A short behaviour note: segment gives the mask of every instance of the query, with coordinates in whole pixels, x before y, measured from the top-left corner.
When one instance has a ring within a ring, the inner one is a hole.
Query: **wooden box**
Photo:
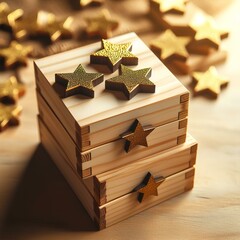
[[[104,90],[104,83],[95,87],[95,98],[91,99],[78,95],[62,99],[57,95],[52,86],[55,81],[55,73],[64,72],[73,72],[78,64],[82,64],[87,72],[96,72],[96,66],[89,64],[90,60],[90,55],[101,48],[100,42],[45,58],[35,61],[35,71],[37,90],[39,109],[43,119],[48,124],[54,135],[59,133],[58,142],[68,154],[74,168],[76,168],[82,177],[89,177],[126,164],[126,163],[137,160],[142,157],[146,157],[150,155],[184,142],[186,134],[189,94],[185,88],[164,65],[134,33],[130,33],[110,39],[111,43],[121,43],[132,42],[132,53],[139,58],[139,65],[130,68],[139,69],[148,67],[152,67],[152,75],[150,79],[156,86],[156,93],[139,93],[135,97],[128,101],[120,94]],[[145,126],[152,125],[156,129],[148,136],[149,148],[139,147],[126,154],[123,149],[124,142],[119,136],[128,130],[136,118]],[[105,72],[105,79],[118,75],[118,72],[110,73],[104,67],[100,70]]]
[[[194,180],[194,166],[196,157],[197,145],[194,139],[189,134],[185,143],[147,158],[144,158],[134,163],[91,177],[85,180],[81,178],[73,168],[70,161],[60,145],[56,142],[56,136],[53,136],[40,116],[39,123],[40,135],[42,143],[52,158],[55,163],[66,179],[71,187],[86,209],[92,219],[97,225],[98,229],[103,229],[164,201],[192,189]],[[157,188],[158,196],[151,196],[140,203],[137,201],[138,193],[133,190],[142,180],[149,170],[156,177],[160,176],[165,178],[164,182]]]

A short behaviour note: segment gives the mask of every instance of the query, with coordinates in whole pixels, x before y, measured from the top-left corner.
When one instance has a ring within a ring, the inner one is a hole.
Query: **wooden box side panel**
[[[144,210],[182,193],[189,190],[193,187],[194,177],[194,169],[193,168],[186,170],[172,176],[168,178],[159,186],[158,191],[158,196],[151,196],[140,204],[137,200],[137,193],[131,193],[127,195],[112,201],[102,206],[101,208],[105,208],[106,214],[103,219],[106,221],[106,227],[108,227],[133,215],[134,215]]]

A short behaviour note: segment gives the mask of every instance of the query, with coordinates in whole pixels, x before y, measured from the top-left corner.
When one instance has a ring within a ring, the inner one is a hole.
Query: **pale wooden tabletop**
[[[189,122],[189,132],[199,141],[199,147],[196,171],[195,187],[192,191],[154,207],[100,232],[96,231],[85,211],[60,173],[39,144],[38,131],[36,119],[37,112],[33,68],[30,61],[28,68],[22,69],[20,73],[23,80],[27,86],[27,93],[20,101],[24,108],[20,127],[9,130],[0,134],[0,218],[4,239],[47,239],[89,239],[210,239],[240,239],[240,82],[239,78],[240,74],[239,62],[240,50],[239,44],[240,40],[239,26],[240,22],[240,2],[236,0],[216,15],[217,22],[230,28],[230,38],[224,41],[224,47],[230,52],[227,62],[217,67],[220,73],[229,77],[230,81],[229,85],[215,101],[201,96],[191,98]],[[149,32],[138,33],[147,42],[155,33]],[[180,77],[184,84],[188,87],[189,77]],[[1,77],[7,77],[7,74],[1,73]],[[218,1],[222,4],[225,1]]]

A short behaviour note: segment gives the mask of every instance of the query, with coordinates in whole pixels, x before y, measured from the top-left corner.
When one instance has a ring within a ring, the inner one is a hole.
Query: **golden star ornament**
[[[81,64],[80,64],[73,73],[59,73],[55,74],[55,79],[56,83],[58,83],[64,86],[64,97],[66,97],[77,94],[82,94],[93,98],[94,96],[94,92],[93,87],[103,82],[103,78],[104,78],[103,74],[97,73],[87,73]]]
[[[20,44],[15,41],[12,41],[9,47],[1,49],[0,50],[0,55],[3,59],[4,57],[4,64],[5,68],[12,68],[20,65],[21,66],[26,66],[27,64],[27,57],[32,51],[33,50],[32,47],[28,46],[24,46]]]
[[[4,103],[5,104],[15,104],[19,98],[20,97],[24,95],[26,90],[25,86],[23,84],[19,83],[18,82],[15,76],[11,76],[7,81],[1,82],[0,83],[0,102]]]
[[[153,2],[157,3],[159,5],[159,9],[160,13],[164,14],[169,13],[177,14],[181,14],[181,15],[185,13],[186,7],[186,2],[187,4],[188,0],[153,0]]]
[[[0,105],[0,132],[1,132],[7,128],[11,126],[15,126],[19,124],[19,116],[22,110],[22,107],[18,106],[8,106],[1,104]]]
[[[86,32],[89,37],[95,36],[99,36],[102,38],[108,38],[112,36],[112,32],[119,26],[119,23],[115,20],[112,19],[109,12],[105,8],[99,16],[88,18],[86,19],[87,25]]]
[[[159,177],[157,182],[156,180],[150,172],[148,172],[144,179],[142,183],[136,187],[133,191],[137,191],[139,193],[138,198],[138,200],[140,203],[144,200],[150,196],[158,196],[158,187],[164,182],[165,178],[163,177]]]
[[[122,91],[127,98],[129,100],[134,97],[137,93],[154,93],[156,85],[147,78],[151,76],[151,68],[147,68],[136,70],[132,70],[129,68],[123,65],[121,65],[120,71],[120,75],[109,79],[105,81],[105,85],[106,89],[111,90],[118,91]]]
[[[219,95],[221,91],[221,87],[227,85],[229,81],[224,77],[220,76],[217,72],[216,68],[212,66],[205,72],[194,72],[192,75],[192,80],[196,82],[196,86],[194,88],[195,93],[203,92],[204,91],[208,91],[215,96],[215,97]]]
[[[7,32],[12,32],[12,27],[11,25],[12,21],[15,21],[22,17],[23,13],[23,10],[21,9],[17,9],[13,11],[11,11],[7,3],[5,2],[1,2],[0,5],[0,30],[9,31]]]
[[[140,122],[136,119],[130,128],[129,131],[121,135],[121,138],[125,140],[126,140],[124,149],[127,153],[129,152],[137,146],[139,145],[143,146],[148,147],[147,137],[155,128],[151,126],[149,126],[143,127]]]
[[[80,7],[84,8],[82,7],[93,6],[99,6],[103,4],[104,2],[104,0],[79,0],[80,6]]]
[[[138,63],[138,58],[133,54],[130,51],[132,47],[132,43],[127,43],[115,44],[103,39],[102,42],[103,49],[100,50],[90,55],[90,60],[91,64],[105,64],[109,67],[112,72],[116,71],[119,68],[120,64],[129,65],[137,65]]]
[[[188,52],[186,48],[187,44],[191,41],[189,37],[179,37],[174,34],[171,30],[166,30],[166,31],[150,44],[152,50],[159,53],[162,60],[171,60],[169,59],[180,60],[185,61],[188,57],[189,56]]]
[[[212,17],[208,17],[201,15],[196,15],[195,17],[190,24],[190,26],[195,32],[194,40],[198,42],[199,44],[204,45],[208,45],[208,46],[213,48],[218,49],[221,43],[221,39],[227,37],[227,32],[223,30],[220,29],[217,25],[215,21]]]

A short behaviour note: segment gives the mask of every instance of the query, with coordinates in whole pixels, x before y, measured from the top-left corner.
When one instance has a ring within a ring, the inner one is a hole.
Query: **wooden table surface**
[[[189,118],[189,132],[199,141],[199,147],[196,171],[195,187],[192,191],[154,207],[100,232],[96,231],[90,219],[80,203],[60,173],[39,143],[38,132],[36,117],[37,112],[33,68],[30,61],[27,68],[20,70],[21,77],[27,86],[27,94],[21,99],[20,103],[24,108],[20,126],[4,132],[0,134],[0,219],[3,235],[2,239],[37,239],[41,240],[58,239],[89,239],[193,239],[240,239],[240,82],[239,78],[240,74],[239,62],[240,50],[239,44],[240,40],[239,26],[240,22],[240,2],[236,0],[232,4],[227,6],[215,16],[218,22],[223,25],[229,27],[231,35],[223,44],[229,53],[228,61],[217,67],[220,73],[229,77],[231,81],[229,85],[215,101],[201,96],[191,98]],[[140,20],[134,23],[136,27],[132,26],[128,28],[137,32],[146,43],[160,32],[151,28],[147,31],[141,31]],[[188,87],[189,77],[180,77],[183,83]],[[0,73],[2,78],[7,77],[7,73]],[[119,11],[119,16],[127,14]],[[128,13],[134,10],[131,6]],[[221,5],[225,1],[218,1]],[[148,20],[150,27],[152,20]],[[117,4],[117,0],[111,5]]]

